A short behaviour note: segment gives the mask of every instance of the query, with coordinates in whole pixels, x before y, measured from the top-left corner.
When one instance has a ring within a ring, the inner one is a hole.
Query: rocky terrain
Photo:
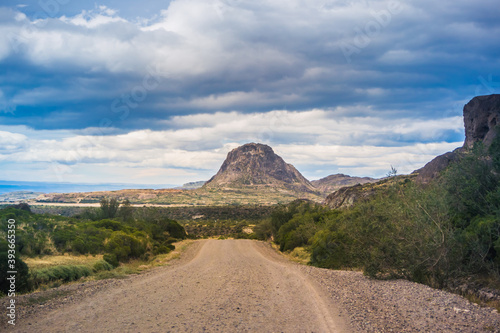
[[[489,146],[498,133],[497,126],[500,120],[500,94],[492,94],[494,95],[478,96],[465,105],[463,114],[464,118],[465,132],[466,138],[464,143],[464,147],[470,148],[477,142],[482,142],[487,146]]]

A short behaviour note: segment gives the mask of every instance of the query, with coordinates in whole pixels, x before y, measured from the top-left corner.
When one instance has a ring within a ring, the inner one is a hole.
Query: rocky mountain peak
[[[228,155],[217,174],[208,181],[205,187],[235,187],[264,185],[283,186],[289,189],[304,191],[314,191],[314,188],[309,181],[302,176],[292,165],[288,164],[267,145],[256,143],[249,143],[232,150]]]
[[[495,95],[478,96],[474,98],[464,106],[463,113],[466,139],[463,147],[470,148],[477,142],[482,142],[487,146],[489,146],[497,134],[497,126],[500,122],[500,94],[493,94]]]

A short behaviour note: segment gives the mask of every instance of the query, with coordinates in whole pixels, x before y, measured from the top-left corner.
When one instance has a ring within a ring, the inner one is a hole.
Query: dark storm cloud
[[[318,107],[325,108],[365,106],[367,115],[431,118],[449,116],[451,105],[488,88],[481,79],[493,74],[493,86],[500,72],[500,47],[493,37],[500,32],[500,25],[495,17],[496,5],[494,1],[483,0],[478,2],[458,1],[431,2],[427,1],[398,2],[394,1],[357,2],[321,1],[312,4],[299,1],[286,2],[232,1],[174,1],[152,21],[139,21],[121,13],[131,4],[114,4],[117,12],[107,7],[82,8],[87,12],[75,11],[75,4],[59,7],[58,16],[35,24],[29,14],[35,4],[22,8],[5,8],[0,11],[3,50],[0,54],[0,106],[5,106],[1,118],[4,123],[29,125],[35,128],[77,128],[96,127],[106,124],[126,129],[157,128],[158,121],[175,115],[236,110],[243,112],[268,111],[275,109],[305,110]]]

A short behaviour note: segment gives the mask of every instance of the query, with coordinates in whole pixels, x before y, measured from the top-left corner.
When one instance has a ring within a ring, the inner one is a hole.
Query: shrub
[[[103,260],[110,264],[113,267],[117,267],[119,266],[119,262],[115,254],[106,254],[103,256]]]
[[[269,239],[273,236],[272,231],[272,227],[271,220],[269,219],[264,219],[259,223],[255,226],[254,231],[255,237],[260,240],[264,240],[264,241]]]
[[[132,258],[138,258],[146,252],[145,240],[137,238],[134,236],[125,233],[121,231],[113,232],[105,247],[107,252],[114,254],[119,262],[125,262]]]
[[[92,270],[89,267],[80,265],[64,265],[58,266],[45,268],[32,272],[31,276],[31,280],[33,284],[37,287],[43,284],[47,284],[50,282],[59,281],[68,282],[77,280],[83,277],[89,276],[92,274]]]
[[[120,222],[108,219],[104,219],[102,220],[90,223],[93,227],[97,228],[101,228],[110,229],[114,231],[125,230],[129,228],[125,226],[121,223]]]
[[[8,243],[5,241],[0,241],[0,292],[1,292],[7,295],[10,288],[10,283],[7,279],[7,271],[13,270],[17,271],[16,278],[16,292],[26,292],[31,290],[30,278],[28,266],[20,258],[16,258],[15,267],[16,268],[12,269],[8,266],[9,262],[8,253]]]
[[[100,260],[93,264],[93,272],[96,273],[102,271],[108,271],[113,269],[114,267],[112,264],[105,260]]]

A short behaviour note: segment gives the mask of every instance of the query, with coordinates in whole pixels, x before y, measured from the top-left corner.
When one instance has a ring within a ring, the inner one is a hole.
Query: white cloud
[[[25,135],[21,134],[4,131],[0,131],[0,153],[5,154],[11,154],[19,151],[23,149],[28,139]]]
[[[218,95],[212,95],[205,97],[192,99],[186,103],[182,103],[179,105],[195,107],[201,109],[222,109],[230,107],[236,108],[250,105],[257,106],[262,106],[267,105],[270,103],[293,103],[300,102],[303,98],[295,94],[285,94],[273,95],[268,93],[256,92],[245,92],[240,91],[236,92],[231,92]]]
[[[61,21],[72,24],[72,25],[81,26],[92,29],[100,26],[112,23],[121,22],[126,22],[126,20],[122,18],[115,16],[116,10],[111,9],[104,6],[99,6],[98,10],[89,11],[85,11],[73,17],[69,17],[64,16],[60,18]]]

